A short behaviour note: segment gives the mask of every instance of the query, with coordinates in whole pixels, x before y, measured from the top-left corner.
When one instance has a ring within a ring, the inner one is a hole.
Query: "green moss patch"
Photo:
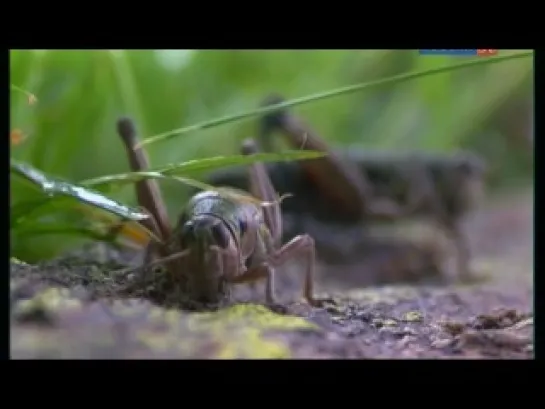
[[[14,301],[12,307],[12,353],[17,357],[49,357],[54,358],[99,357],[107,358],[111,354],[126,358],[156,357],[161,358],[217,358],[222,359],[245,358],[274,359],[291,357],[290,347],[286,342],[268,335],[271,331],[294,332],[300,329],[317,329],[303,318],[280,315],[271,311],[262,305],[240,304],[216,311],[195,313],[163,308],[141,299],[89,301],[84,293],[65,288],[47,287],[38,289],[32,296]]]

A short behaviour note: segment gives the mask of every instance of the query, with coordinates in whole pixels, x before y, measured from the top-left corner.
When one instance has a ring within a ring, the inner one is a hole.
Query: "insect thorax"
[[[203,191],[193,196],[188,203],[183,214],[179,219],[178,226],[180,227],[189,220],[205,214],[213,215],[221,219],[230,230],[237,242],[240,242],[241,226],[241,222],[246,222],[252,219],[258,219],[262,218],[262,210],[249,201],[247,202],[241,197],[240,199],[222,194],[214,191]]]

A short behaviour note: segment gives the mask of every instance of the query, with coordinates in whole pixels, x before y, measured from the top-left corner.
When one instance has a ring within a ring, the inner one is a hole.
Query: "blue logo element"
[[[477,49],[420,49],[419,52],[420,55],[448,55],[469,56],[478,56]]]

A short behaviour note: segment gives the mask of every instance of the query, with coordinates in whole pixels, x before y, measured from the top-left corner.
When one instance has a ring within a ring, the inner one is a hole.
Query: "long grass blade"
[[[287,151],[279,153],[259,153],[249,156],[240,155],[220,156],[187,161],[179,164],[173,164],[154,169],[144,172],[129,172],[120,174],[110,175],[89,179],[79,182],[84,186],[103,187],[114,184],[121,184],[132,183],[147,179],[161,179],[167,176],[181,175],[185,176],[192,173],[198,172],[215,170],[223,167],[247,165],[257,162],[273,162],[312,159],[322,157],[326,154],[321,152],[309,151]],[[197,181],[191,182],[193,186],[208,189],[216,189],[213,187]]]
[[[497,63],[520,58],[527,58],[533,56],[533,51],[510,54],[505,56],[474,59],[456,64],[420,71],[415,71],[386,78],[374,81],[366,82],[336,89],[286,101],[282,103],[260,108],[199,123],[160,134],[150,137],[140,142],[139,147],[167,140],[171,138],[192,132],[211,128],[230,123],[244,120],[283,108],[291,107],[356,92],[363,90],[382,86],[391,85],[407,81],[438,74],[450,72],[461,69],[478,66]]]
[[[24,89],[13,84],[10,84],[10,89],[16,91],[23,93],[27,98],[27,101],[28,105],[33,105],[38,102],[38,99],[35,94],[32,93]]]

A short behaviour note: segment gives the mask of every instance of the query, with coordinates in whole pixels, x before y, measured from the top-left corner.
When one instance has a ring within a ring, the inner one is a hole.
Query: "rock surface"
[[[16,261],[11,261],[10,282],[11,323],[10,328],[11,356],[15,359],[42,358],[158,358],[420,358],[533,358],[533,217],[532,198],[526,196],[520,200],[493,205],[475,216],[469,223],[471,241],[476,253],[474,263],[479,272],[490,276],[487,282],[470,285],[430,286],[419,285],[362,287],[357,276],[358,266],[351,266],[352,273],[333,279],[334,269],[329,270],[330,279],[322,281],[321,289],[333,299],[321,308],[313,308],[292,299],[271,307],[254,302],[234,303],[217,311],[193,312],[160,306],[146,299],[119,295],[115,278],[104,279],[103,267],[84,260],[59,260],[32,267]]]

